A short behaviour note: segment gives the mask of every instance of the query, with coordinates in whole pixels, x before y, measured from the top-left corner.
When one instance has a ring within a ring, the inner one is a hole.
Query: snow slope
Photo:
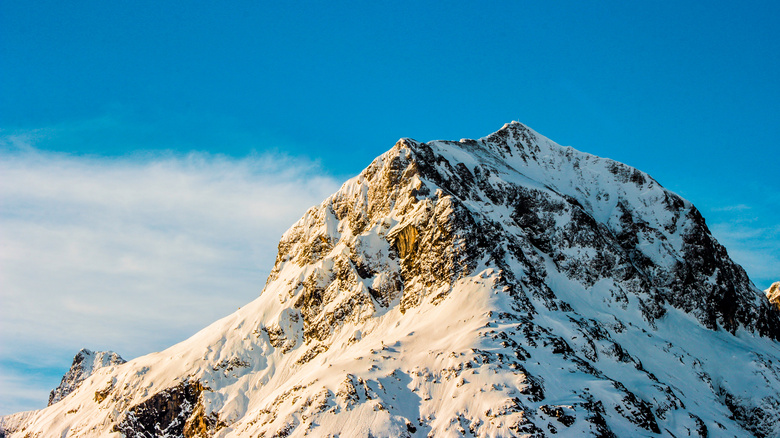
[[[780,435],[780,315],[714,239],[694,205],[666,190],[644,172],[556,144],[515,121],[490,136],[477,140],[418,142],[404,138],[320,205],[312,208],[281,238],[276,264],[259,298],[179,344],[135,360],[98,369],[62,401],[3,426],[10,437],[109,437],[454,436],[647,436],[772,437]]]

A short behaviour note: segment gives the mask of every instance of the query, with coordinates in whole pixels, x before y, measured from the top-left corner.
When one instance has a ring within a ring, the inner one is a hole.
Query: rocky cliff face
[[[479,140],[420,142],[404,138],[319,206],[313,207],[280,239],[277,261],[260,298],[171,349],[136,359],[114,370],[99,369],[69,398],[27,419],[14,436],[135,436],[270,437],[293,436],[628,436],[771,437],[780,434],[780,316],[711,234],[697,209],[642,172],[619,163],[561,147],[517,122]]]
[[[770,302],[780,311],[780,282],[774,282],[770,287],[770,288],[765,291],[765,293]]]
[[[94,352],[87,349],[82,349],[74,357],[71,367],[63,377],[59,386],[51,391],[48,404],[49,406],[60,401],[80,386],[82,382],[97,370],[104,367],[123,364],[127,362],[116,353],[111,351],[106,352],[100,351]]]

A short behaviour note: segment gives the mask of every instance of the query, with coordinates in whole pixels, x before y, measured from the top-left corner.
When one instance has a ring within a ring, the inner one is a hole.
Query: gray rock
[[[118,365],[127,362],[116,353],[111,351],[100,351],[94,352],[87,349],[82,349],[75,355],[71,367],[63,377],[59,386],[51,391],[48,404],[49,406],[60,401],[80,386],[82,382],[99,369],[107,366]]]

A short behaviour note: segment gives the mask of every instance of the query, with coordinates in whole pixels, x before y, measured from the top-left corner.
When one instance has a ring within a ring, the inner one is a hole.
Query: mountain
[[[556,144],[516,121],[479,140],[419,142],[404,138],[320,205],[312,208],[281,237],[275,264],[260,297],[170,349],[97,370],[65,399],[16,422],[9,436],[138,437],[430,436],[775,437],[780,433],[780,314],[713,237],[698,209],[637,169]]]
[[[83,349],[76,354],[73,360],[72,365],[68,372],[64,375],[59,386],[51,391],[48,404],[49,406],[61,400],[80,386],[83,381],[94,373],[98,369],[114,365],[119,365],[127,362],[116,353],[111,351],[105,352],[100,351],[94,352],[87,349]]]

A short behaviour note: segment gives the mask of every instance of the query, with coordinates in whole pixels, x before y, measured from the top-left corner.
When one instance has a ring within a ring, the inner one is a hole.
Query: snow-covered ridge
[[[10,436],[183,436],[187,437],[326,436],[728,436],[778,436],[780,420],[780,316],[711,235],[697,209],[635,168],[559,146],[515,121],[481,140],[419,142],[404,138],[318,206],[311,208],[281,239],[276,262],[261,297],[177,345],[119,366],[96,369],[69,397],[19,421]]]
[[[104,352],[100,351],[94,352],[87,349],[81,349],[75,356],[71,367],[68,372],[64,375],[59,386],[51,391],[48,404],[49,406],[60,401],[80,386],[82,382],[96,371],[101,368],[122,364],[127,362],[116,353],[111,351]]]

